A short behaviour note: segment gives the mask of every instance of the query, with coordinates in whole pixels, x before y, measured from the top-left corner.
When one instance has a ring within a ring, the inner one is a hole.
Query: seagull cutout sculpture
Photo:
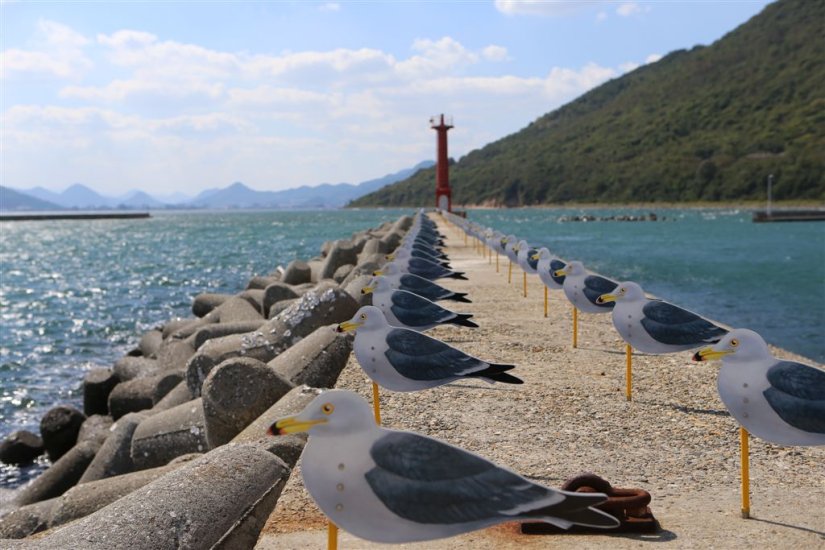
[[[597,301],[601,295],[612,292],[616,287],[618,283],[605,277],[588,273],[580,261],[571,261],[563,268],[554,272],[555,276],[565,276],[563,287],[564,292],[569,301],[580,311],[587,313],[608,313],[614,306],[614,302],[601,303]]]
[[[410,291],[393,289],[387,279],[382,276],[375,276],[369,284],[362,289],[363,294],[372,294],[372,305],[377,306],[383,313],[387,321],[390,325],[412,329],[418,331],[424,331],[439,325],[450,324],[473,328],[478,328],[477,324],[469,320],[472,314],[456,313],[444,308],[429,300]]]
[[[566,263],[562,260],[553,256],[546,247],[541,247],[538,252],[532,256],[533,261],[537,261],[536,270],[541,280],[546,287],[552,289],[562,289],[565,278],[565,275],[556,276],[555,272],[564,268]]]
[[[517,254],[516,259],[519,266],[525,273],[532,274],[536,274],[537,260],[532,258],[536,253],[536,249],[529,246],[525,240],[521,240],[517,245],[516,250]]]
[[[396,251],[386,256],[386,259],[391,261],[397,259],[402,260],[412,258],[420,258],[441,266],[449,270],[451,267],[448,261],[436,257],[426,252],[424,252],[419,249],[414,249],[403,247],[399,247]]]
[[[417,275],[430,280],[434,280],[442,278],[449,278],[466,280],[467,279],[462,272],[453,271],[440,265],[421,258],[414,258],[410,257],[405,259],[397,258],[390,263],[397,265],[399,270]]]
[[[612,312],[612,323],[623,340],[639,351],[654,354],[671,353],[693,349],[718,342],[729,331],[694,313],[664,301],[646,297],[640,285],[634,282],[620,282],[612,293],[604,294],[597,299],[597,304],[615,302]]]
[[[353,348],[357,361],[369,377],[380,386],[393,391],[406,392],[431,388],[459,380],[480,379],[490,383],[497,382],[521,384],[522,380],[505,372],[514,368],[514,365],[489,363],[471,356],[441,341],[410,329],[390,326],[380,308],[373,306],[362,306],[352,319],[337,326],[337,332],[356,332]]]
[[[467,293],[454,292],[431,281],[422,277],[412,274],[400,272],[394,264],[387,264],[384,269],[373,272],[373,276],[382,276],[386,278],[392,288],[410,291],[431,301],[449,300],[458,302],[471,303],[470,299],[466,298]]]
[[[440,539],[510,521],[543,521],[565,529],[575,525],[609,529],[620,525],[616,518],[593,507],[608,499],[604,494],[560,491],[535,483],[478,455],[436,439],[411,432],[386,429],[375,424],[369,405],[357,394],[343,390],[330,390],[320,394],[297,415],[278,420],[267,430],[271,436],[307,432],[309,436],[301,458],[301,468],[305,487],[320,509],[337,525],[357,537],[381,543],[402,543]]]
[[[692,358],[696,361],[722,360],[722,366],[718,375],[717,386],[720,397],[734,418],[750,433],[767,441],[782,445],[809,446],[825,445],[825,371],[805,364],[777,359],[770,352],[766,343],[758,333],[747,329],[734,329],[715,345],[698,351]]]

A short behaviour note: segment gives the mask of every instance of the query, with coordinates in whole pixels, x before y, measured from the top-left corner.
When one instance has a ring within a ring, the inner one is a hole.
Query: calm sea
[[[0,224],[0,439],[16,429],[38,430],[39,417],[56,403],[71,403],[80,408],[83,372],[94,367],[107,367],[136,345],[142,333],[172,318],[191,315],[191,299],[200,292],[237,292],[244,288],[250,276],[267,273],[293,259],[316,256],[323,241],[346,237],[354,232],[394,220],[412,210],[371,210],[367,211],[159,213],[141,220],[18,222]],[[585,213],[580,210],[514,209],[469,212],[473,220],[548,247],[562,258],[582,260],[586,267],[613,278],[635,280],[651,293],[733,326],[753,328],[772,343],[825,362],[825,223],[752,224],[748,211],[696,210],[656,210],[662,222],[561,222],[560,217]],[[40,464],[22,470],[0,465],[0,488],[16,486],[44,467]],[[647,214],[647,210],[586,210],[597,217],[619,214]]]

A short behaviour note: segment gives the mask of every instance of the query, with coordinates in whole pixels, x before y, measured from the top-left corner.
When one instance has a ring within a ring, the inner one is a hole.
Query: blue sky
[[[408,167],[435,156],[435,133],[429,129],[429,116],[443,112],[453,116],[456,128],[450,132],[450,156],[458,157],[513,132],[598,85],[677,49],[710,44],[763,9],[766,0],[714,1],[558,2],[503,0],[432,2],[0,2],[2,13],[2,185],[20,188],[40,186],[59,191],[77,181],[112,196],[137,188],[159,195],[178,192],[190,194],[240,181],[258,190],[341,182],[356,183]]]

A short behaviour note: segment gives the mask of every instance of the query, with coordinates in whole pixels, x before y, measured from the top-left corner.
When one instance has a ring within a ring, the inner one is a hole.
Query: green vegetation
[[[764,198],[767,174],[774,173],[773,199],[825,201],[825,41],[823,37],[824,0],[780,0],[712,45],[673,52],[660,60],[607,83],[539,119],[522,130],[466,155],[451,167],[450,177],[454,204],[512,206],[575,202],[603,203],[755,200]],[[352,202],[351,206],[413,206],[433,203],[436,176],[432,168]]]

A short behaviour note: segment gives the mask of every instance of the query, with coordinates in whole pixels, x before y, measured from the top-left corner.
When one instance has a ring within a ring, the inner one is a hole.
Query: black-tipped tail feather
[[[458,313],[455,318],[449,321],[449,323],[461,326],[473,328],[478,328],[479,326],[474,322],[468,319],[473,316],[470,314],[464,314]]]
[[[467,374],[467,376],[485,378],[493,381],[514,384],[523,384],[523,380],[506,373],[505,371],[515,368],[515,365],[495,364],[490,364],[486,369]]]
[[[606,501],[607,497],[600,493],[576,493],[564,492],[566,498],[559,503],[539,509],[531,510],[520,515],[524,519],[530,518],[547,521],[561,527],[558,523],[544,518],[548,517],[577,525],[606,529],[618,527],[620,522],[617,518],[607,513],[592,507]]]
[[[464,280],[469,280],[465,277],[463,272],[454,272],[447,276],[449,278]]]
[[[453,301],[467,303],[472,303],[471,299],[466,298],[467,293],[453,293],[452,295],[446,298],[447,299]]]

